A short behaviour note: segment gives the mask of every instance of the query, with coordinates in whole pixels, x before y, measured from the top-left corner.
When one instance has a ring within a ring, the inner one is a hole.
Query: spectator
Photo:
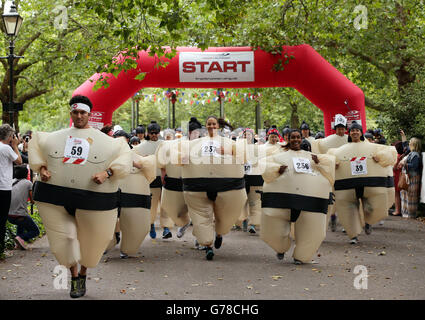
[[[37,226],[31,217],[29,216],[27,208],[27,200],[30,199],[31,203],[34,203],[32,195],[32,187],[33,185],[31,181],[27,180],[28,174],[28,169],[27,165],[21,165],[14,168],[14,178],[12,185],[12,192],[11,203],[8,216],[9,222],[17,226],[17,234],[15,238],[16,248],[19,248],[23,250],[27,250],[26,242],[38,236],[40,232]]]
[[[0,259],[4,258],[6,223],[11,202],[11,195],[13,175],[13,163],[18,164],[22,164],[22,159],[18,147],[19,140],[15,134],[14,129],[7,124],[0,126]]]
[[[102,132],[112,137],[113,133],[113,126],[110,124],[108,124],[101,128],[101,132]]]
[[[419,201],[420,188],[422,168],[421,144],[421,140],[417,138],[411,138],[409,142],[409,146],[410,152],[406,159],[404,163],[404,169],[408,176],[408,180],[409,184],[408,189],[406,193],[402,199],[401,209],[403,217],[416,218]]]

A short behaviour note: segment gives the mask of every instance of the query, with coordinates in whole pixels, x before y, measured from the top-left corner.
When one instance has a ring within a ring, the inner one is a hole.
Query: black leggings
[[[8,214],[11,202],[11,190],[0,190],[0,253],[3,253],[5,248],[5,238],[6,226],[6,222],[8,218]]]

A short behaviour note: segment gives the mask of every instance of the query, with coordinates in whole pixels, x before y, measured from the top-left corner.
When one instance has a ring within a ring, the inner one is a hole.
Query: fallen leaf
[[[129,290],[135,291],[137,289],[133,287],[128,289],[131,289]]]
[[[140,269],[139,272],[144,272],[144,270],[142,269]]]
[[[164,278],[168,278],[168,275],[164,275]]]
[[[42,257],[46,257],[47,255],[48,254],[44,253],[40,256]]]
[[[309,291],[309,288],[304,288],[305,291]]]
[[[163,293],[166,295],[168,295],[168,292]]]
[[[333,275],[331,274],[329,274],[328,277],[333,277]]]
[[[5,280],[8,278],[4,276],[0,279]]]
[[[42,287],[47,286],[45,284],[41,284],[41,286],[44,286]]]
[[[126,290],[125,289],[121,289],[120,292],[121,294],[125,294],[126,292]]]
[[[223,280],[223,278],[217,278],[217,280]]]
[[[246,289],[251,289],[249,290],[253,289],[253,286],[251,285],[246,287],[248,288]]]
[[[19,264],[13,264],[13,266],[17,267],[21,267],[23,265]]]
[[[190,286],[196,287],[194,286],[198,286],[200,285],[195,283]]]
[[[320,284],[321,288],[322,287],[326,286],[326,284]]]
[[[383,256],[387,254],[385,253],[387,252],[383,251],[378,254],[379,256]]]
[[[92,279],[96,282],[99,282],[100,280],[100,278],[94,278]]]
[[[275,275],[271,277],[273,278],[271,279],[276,280],[278,280],[284,277],[279,275]]]

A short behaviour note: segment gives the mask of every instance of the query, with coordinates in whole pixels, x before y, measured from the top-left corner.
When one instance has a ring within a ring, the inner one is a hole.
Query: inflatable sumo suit
[[[151,218],[150,223],[154,224],[157,216],[158,210],[158,206],[160,205],[161,197],[162,182],[161,177],[161,170],[158,168],[156,168],[156,178],[150,184],[150,191],[152,195],[151,202],[151,206],[150,210]],[[158,140],[156,141],[144,140],[143,142],[134,148],[138,155],[145,157],[146,156],[155,155],[156,151],[159,146],[163,141]],[[173,221],[168,217],[164,211],[160,207],[160,223],[162,227],[166,227],[171,228],[174,226]]]
[[[261,198],[262,188],[264,181],[262,175],[265,169],[265,161],[261,161],[261,159],[265,159],[266,155],[266,145],[250,144],[246,144],[247,152],[247,161],[244,165],[245,181],[245,187],[248,199],[238,220],[237,225],[240,225],[244,220],[249,219],[249,225],[253,225],[257,228],[261,223],[261,215],[262,211],[261,206]]]
[[[334,148],[338,148],[343,145],[348,143],[348,135],[346,135],[340,136],[336,134],[332,134],[325,138],[312,141],[311,145],[312,151],[313,153],[326,154],[329,149]],[[335,203],[330,205],[328,209],[328,221],[330,216],[336,212],[336,207]],[[335,193],[334,191],[333,189],[333,193]]]
[[[137,155],[137,150],[133,149],[131,152],[133,161],[142,165],[141,170],[133,166],[128,177],[119,181],[120,195],[120,213],[119,218],[121,231],[122,235],[121,240],[120,251],[128,255],[135,255],[141,244],[150,230],[150,220],[151,197],[149,185],[156,177],[155,164],[155,155],[143,157]]]
[[[114,139],[98,130],[91,128],[83,129],[70,128],[50,133],[36,132],[29,144],[29,156],[31,169],[38,173],[43,165],[51,172],[51,178],[46,182],[36,181],[34,189],[34,198],[47,233],[51,250],[60,264],[69,268],[79,263],[88,268],[92,268],[97,265],[113,236],[117,218],[118,194],[118,181],[128,175],[132,164],[129,145],[122,139]],[[71,144],[82,147],[81,152],[89,151],[84,161],[70,157],[67,149]],[[108,169],[113,169],[113,175],[102,184],[96,184],[92,179],[92,175]]]
[[[280,152],[268,157],[266,170],[263,176],[264,180],[262,200],[262,215],[260,237],[264,241],[278,253],[285,253],[291,248],[291,222],[295,223],[295,246],[293,258],[304,263],[310,262],[313,256],[320,246],[326,235],[326,217],[329,199],[334,180],[335,166],[335,157],[327,155],[317,155],[320,163],[316,164],[312,159],[312,153],[302,150],[297,151],[289,150],[285,152]],[[279,169],[283,165],[288,166],[280,176]],[[304,173],[302,168],[301,163],[304,163]]]
[[[181,172],[182,168],[178,163],[178,157],[174,157],[174,155],[178,155],[179,150],[181,147],[181,140],[168,140],[170,141],[165,141],[157,148],[156,155],[157,167],[165,169],[166,173],[162,190],[161,199],[161,208],[170,219],[172,219],[175,224],[180,227],[187,225],[190,221],[190,219],[187,206],[184,199],[183,190],[183,185],[181,177]]]
[[[332,149],[328,150],[328,154],[335,155],[338,166],[336,170],[335,192],[336,208],[340,222],[346,231],[350,239],[357,237],[362,231],[361,219],[359,209],[361,199],[363,210],[365,223],[372,225],[385,218],[388,214],[388,187],[390,184],[389,171],[388,166],[392,166],[396,163],[397,154],[395,148],[367,142],[368,141],[361,141],[356,143],[351,142],[336,149]],[[373,160],[374,156],[378,161]]]
[[[235,142],[225,137],[217,136],[215,137],[205,137],[189,141],[182,141],[182,175],[184,196],[193,225],[193,234],[201,246],[211,247],[215,237],[215,232],[219,235],[223,235],[229,232],[238,218],[247,199],[245,185],[243,164],[246,159],[244,154],[246,141],[241,139]],[[221,155],[216,151],[223,145],[225,154]]]

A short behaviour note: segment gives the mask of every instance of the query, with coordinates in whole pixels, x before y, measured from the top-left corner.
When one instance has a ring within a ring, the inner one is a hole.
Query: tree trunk
[[[298,104],[290,102],[291,108],[291,120],[290,118],[291,124],[291,128],[299,128],[300,124],[299,125],[299,121],[297,105]]]

